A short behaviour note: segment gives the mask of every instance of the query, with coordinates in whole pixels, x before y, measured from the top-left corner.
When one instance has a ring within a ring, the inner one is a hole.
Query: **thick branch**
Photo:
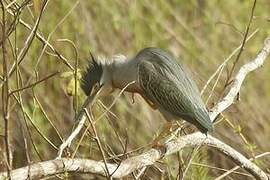
[[[35,178],[42,178],[48,176],[66,172],[86,173],[90,173],[99,174],[105,176],[106,174],[105,165],[103,162],[91,160],[83,159],[68,159],[62,158],[34,164],[29,167],[25,167],[14,170],[11,173],[11,177],[18,180],[23,179],[27,179],[28,177]],[[267,180],[266,174],[258,167],[238,152],[237,152],[232,148],[219,140],[211,136],[206,137],[206,136],[198,132],[196,133],[184,136],[172,141],[165,144],[167,151],[164,156],[167,156],[176,152],[186,147],[192,147],[200,145],[206,145],[216,149],[231,159],[243,168],[252,174],[256,179],[260,179]],[[108,170],[113,178],[120,178],[125,176],[136,170],[144,167],[153,164],[163,156],[162,152],[156,149],[150,149],[150,150],[140,155],[133,157],[127,159],[121,162],[120,167],[116,164],[107,163]],[[0,176],[1,179],[6,177],[8,175],[6,173],[2,173]]]

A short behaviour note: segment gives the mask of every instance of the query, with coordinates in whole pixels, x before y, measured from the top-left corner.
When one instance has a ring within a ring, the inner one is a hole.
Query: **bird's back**
[[[139,61],[138,65],[139,73],[139,80],[142,88],[147,97],[153,102],[159,106],[162,110],[175,116],[180,117],[193,124],[203,132],[207,132],[208,130],[212,131],[212,123],[210,119],[197,87],[184,66],[176,62],[175,58],[166,52],[160,49],[156,48],[146,48],[139,52],[136,57]]]

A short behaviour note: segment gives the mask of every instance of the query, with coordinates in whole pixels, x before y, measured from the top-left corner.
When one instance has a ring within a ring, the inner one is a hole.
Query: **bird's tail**
[[[197,109],[196,113],[195,111],[195,116],[197,124],[198,129],[204,133],[211,132],[213,131],[213,124],[206,109]]]

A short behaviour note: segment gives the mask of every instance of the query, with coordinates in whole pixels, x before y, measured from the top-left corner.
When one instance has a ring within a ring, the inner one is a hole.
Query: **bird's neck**
[[[121,89],[125,88],[126,91],[133,92],[138,92],[139,90],[139,86],[137,82],[137,63],[135,60],[131,59],[122,59],[120,60],[118,59],[109,64],[108,64],[103,67],[104,77],[105,75],[108,79],[113,89]]]

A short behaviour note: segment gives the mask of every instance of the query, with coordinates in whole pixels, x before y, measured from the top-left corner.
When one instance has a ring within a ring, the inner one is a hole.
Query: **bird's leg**
[[[152,147],[158,147],[162,146],[159,141],[163,138],[164,138],[169,134],[170,134],[173,123],[171,121],[167,121],[164,125],[161,131],[158,136],[154,139],[152,143]]]
[[[148,97],[147,99],[144,95],[140,94],[151,108],[155,110],[157,109],[157,107],[154,103],[149,100],[148,101]]]
[[[132,94],[132,104],[136,103],[135,102],[135,97],[133,96],[135,96],[133,92]]]

